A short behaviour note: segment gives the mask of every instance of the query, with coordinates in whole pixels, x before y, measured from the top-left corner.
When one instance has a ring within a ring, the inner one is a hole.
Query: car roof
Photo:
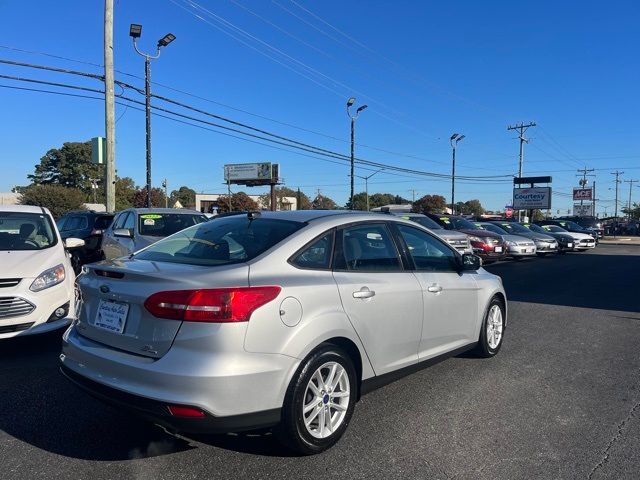
[[[293,210],[289,211],[258,211],[260,218],[266,218],[286,220],[304,223],[323,220],[338,219],[342,217],[355,221],[373,220],[378,222],[382,219],[387,219],[397,221],[402,221],[401,216],[391,215],[383,215],[379,212],[372,212],[353,210],[355,211],[345,210]],[[237,212],[237,215],[246,215],[250,212]],[[221,217],[213,217],[209,220],[214,220]],[[233,215],[222,214],[227,217]]]
[[[41,213],[45,212],[46,214],[50,214],[49,210],[45,208],[39,206],[21,205],[0,205],[0,211],[7,212],[35,213]]]
[[[194,214],[205,215],[197,210],[187,209],[163,208],[129,208],[122,211],[133,211],[140,214],[149,213],[164,214],[162,213],[185,214]],[[120,213],[119,211],[115,213]]]

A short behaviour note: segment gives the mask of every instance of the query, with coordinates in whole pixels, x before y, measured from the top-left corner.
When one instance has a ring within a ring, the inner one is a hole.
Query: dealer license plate
[[[572,248],[573,247],[573,243],[568,243],[567,246],[568,248]]]
[[[503,251],[503,247],[499,246],[495,247],[495,252],[497,253],[501,253]]]
[[[124,330],[129,308],[129,304],[105,300],[101,300],[99,304],[94,324],[96,327],[116,333],[122,334]]]

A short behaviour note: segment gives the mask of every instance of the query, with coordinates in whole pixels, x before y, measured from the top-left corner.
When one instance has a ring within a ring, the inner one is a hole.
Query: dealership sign
[[[534,187],[532,188],[514,188],[513,195],[513,208],[517,210],[538,209],[549,209],[551,206],[551,187]]]
[[[592,188],[573,188],[573,200],[584,200],[591,201],[592,199]]]

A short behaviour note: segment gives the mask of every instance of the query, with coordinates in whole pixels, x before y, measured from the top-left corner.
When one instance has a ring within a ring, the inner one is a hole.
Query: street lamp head
[[[450,138],[450,140],[455,140],[459,135],[458,133],[454,133]]]
[[[464,139],[465,137],[465,135],[460,135],[456,140],[456,142],[458,142]]]
[[[358,114],[364,110],[368,107],[367,105],[363,105],[359,107],[356,112],[358,113]]]
[[[176,39],[176,36],[171,33],[167,33],[163,38],[158,41],[158,48],[162,47],[166,47],[168,45]]]
[[[349,107],[351,107],[355,102],[355,97],[350,97],[347,102],[346,106]]]
[[[141,37],[142,27],[142,25],[138,24],[131,24],[130,27],[130,36],[134,39]]]

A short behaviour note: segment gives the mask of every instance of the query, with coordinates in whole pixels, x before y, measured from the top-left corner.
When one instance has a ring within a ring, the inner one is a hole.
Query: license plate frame
[[[99,303],[94,322],[94,326],[103,330],[118,334],[123,334],[126,324],[130,305],[127,303],[101,299]]]
[[[497,253],[503,253],[503,247],[501,246],[496,246],[494,250]]]

